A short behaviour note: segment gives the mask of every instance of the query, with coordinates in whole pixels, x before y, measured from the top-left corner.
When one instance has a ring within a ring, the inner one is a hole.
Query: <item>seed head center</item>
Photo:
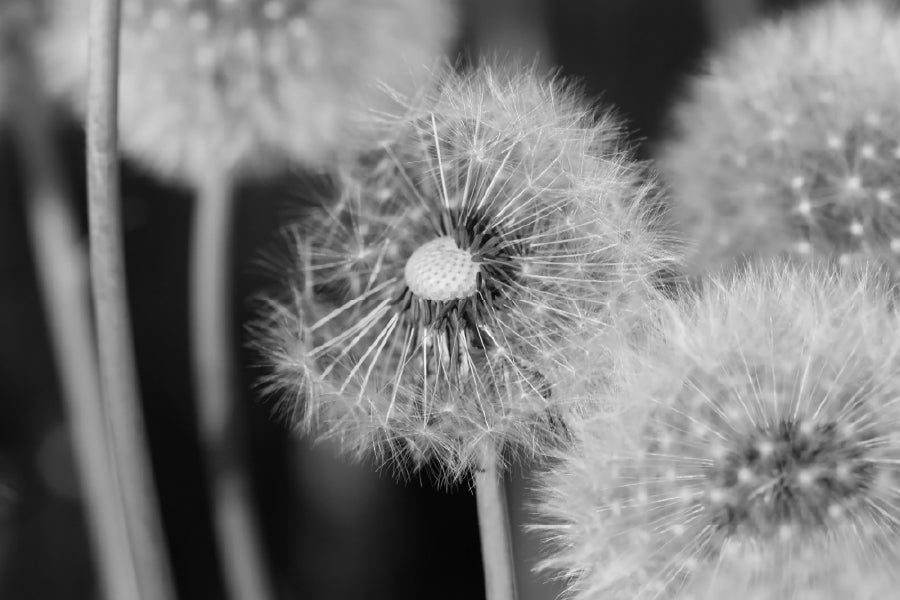
[[[477,278],[480,268],[469,251],[460,249],[453,237],[443,236],[425,243],[415,250],[406,263],[404,273],[407,286],[412,293],[421,298],[434,301],[445,301],[464,298],[474,295],[477,290]]]

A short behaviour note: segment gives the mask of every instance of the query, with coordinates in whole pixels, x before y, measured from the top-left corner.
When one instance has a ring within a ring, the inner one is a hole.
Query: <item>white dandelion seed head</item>
[[[896,272],[900,267],[900,258],[889,246],[900,233],[900,204],[892,200],[900,187],[900,163],[896,151],[900,136],[900,18],[896,6],[884,0],[853,0],[820,4],[748,30],[710,59],[705,74],[694,79],[689,96],[675,111],[676,133],[659,156],[662,169],[673,189],[673,213],[697,249],[687,260],[689,270],[697,275],[779,255],[789,255],[801,261],[813,256],[846,257],[845,263],[855,263],[860,256],[883,260]],[[764,133],[776,126],[783,132],[778,140],[769,139]]]
[[[482,442],[507,451],[541,455],[546,444],[562,435],[564,414],[586,399],[593,383],[584,375],[604,360],[602,352],[586,353],[614,313],[626,318],[638,314],[652,291],[654,275],[674,259],[651,213],[656,198],[644,168],[625,152],[618,123],[609,116],[599,118],[562,83],[540,79],[532,71],[510,72],[485,67],[465,76],[447,70],[436,92],[412,101],[402,116],[385,121],[381,144],[340,179],[340,199],[295,229],[297,275],[290,284],[295,302],[276,306],[257,329],[261,352],[272,369],[269,388],[287,397],[301,431],[340,439],[350,452],[412,456],[415,465],[434,458],[451,478],[464,475]],[[282,324],[265,324],[284,317]]]
[[[366,110],[390,107],[392,101],[379,85],[410,91],[427,81],[429,68],[438,60],[454,29],[453,4],[445,0],[124,0],[121,37],[120,122],[123,150],[160,173],[194,182],[210,173],[265,174],[291,164],[324,164],[361,136],[360,117]],[[61,0],[55,3],[52,25],[42,39],[48,87],[82,108],[87,79],[87,11],[82,0]]]
[[[723,598],[738,600],[766,600],[781,599],[802,600],[882,600],[895,596],[900,582],[895,568],[883,559],[873,562],[860,557],[860,549],[826,536],[815,536],[799,545],[795,543],[736,543],[723,552],[721,560],[702,569],[679,596],[679,600],[717,600]],[[864,549],[863,554],[873,557],[880,549],[875,542],[870,542],[871,546]]]
[[[900,550],[900,445],[894,432],[900,420],[900,317],[892,313],[888,288],[877,275],[779,267],[751,269],[734,279],[709,280],[701,295],[682,305],[666,304],[657,321],[658,330],[642,347],[621,348],[634,370],[618,369],[615,393],[629,409],[616,422],[592,417],[573,427],[574,444],[558,453],[558,466],[544,475],[537,512],[553,548],[542,566],[569,578],[573,599],[678,599],[682,587],[720,562],[733,544],[802,548],[820,539],[822,548],[837,544],[856,549],[858,560],[874,563]]]

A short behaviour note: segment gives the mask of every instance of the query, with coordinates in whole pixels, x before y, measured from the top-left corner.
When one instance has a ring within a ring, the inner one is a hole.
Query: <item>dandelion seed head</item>
[[[699,295],[681,305],[665,305],[647,342],[619,359],[634,368],[616,371],[615,392],[630,409],[614,423],[592,417],[573,427],[574,444],[559,452],[559,466],[545,475],[538,509],[554,551],[542,567],[560,572],[571,581],[572,598],[676,598],[698,575],[716,568],[735,544],[768,548],[853,547],[857,560],[882,565],[900,549],[895,541],[900,525],[900,446],[893,432],[900,421],[900,319],[892,311],[886,283],[874,273],[844,273],[813,266],[801,268],[782,266],[750,269],[733,279],[713,278]],[[612,556],[617,570],[607,570]]]
[[[411,294],[428,301],[447,301],[456,299],[460,300],[475,295],[477,291],[477,279],[480,272],[478,264],[469,251],[460,249],[452,237],[442,236],[425,243],[414,251],[405,265],[404,272],[406,284]]]
[[[689,270],[697,275],[779,255],[801,260],[844,257],[844,264],[854,264],[864,257],[883,261],[898,275],[900,263],[889,242],[900,234],[900,205],[893,200],[900,184],[896,150],[900,136],[900,111],[895,100],[900,90],[900,17],[892,4],[883,0],[831,1],[751,29],[709,59],[707,73],[695,79],[688,98],[675,110],[676,132],[660,156],[662,169],[673,189],[673,212],[696,251],[687,260]],[[774,128],[781,132],[777,139],[761,134]]]
[[[471,464],[479,444],[490,443],[509,452],[537,455],[565,433],[564,416],[585,401],[598,381],[583,376],[587,363],[596,368],[605,356],[599,331],[618,313],[624,319],[640,313],[652,291],[654,274],[676,259],[651,208],[658,199],[644,166],[634,162],[626,150],[617,122],[609,114],[599,118],[563,83],[543,80],[530,71],[512,72],[486,67],[466,75],[444,72],[436,92],[410,100],[401,116],[385,118],[381,144],[340,177],[338,199],[296,229],[290,300],[273,303],[258,330],[260,352],[272,369],[268,387],[283,396],[302,432],[341,439],[348,451],[361,455],[373,451],[386,461],[398,455],[412,456],[415,466],[434,459],[450,478],[461,476]]]
[[[365,132],[360,123],[366,110],[391,107],[393,100],[378,87],[384,84],[408,93],[427,81],[429,68],[439,57],[453,33],[453,3],[435,0],[124,0],[122,10],[120,90],[120,118],[123,150],[161,174],[193,181],[209,176],[210,169],[239,174],[265,174],[296,163],[318,166],[334,158]],[[87,79],[87,13],[81,0],[63,0],[54,7],[52,25],[42,39],[49,88],[82,108]]]
[[[849,598],[864,600],[881,600],[894,596],[900,583],[893,569],[883,561],[867,562],[859,557],[859,549],[824,537],[806,540],[802,546],[790,543],[734,543],[723,553],[720,561],[700,571],[694,581],[677,597],[681,600],[713,600],[726,597],[738,600],[767,600],[787,598],[794,600],[843,600]]]

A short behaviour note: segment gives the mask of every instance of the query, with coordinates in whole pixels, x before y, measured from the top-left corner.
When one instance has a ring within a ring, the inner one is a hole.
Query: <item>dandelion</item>
[[[497,448],[518,447],[537,453],[543,440],[559,433],[554,420],[569,408],[569,398],[555,394],[554,387],[582,377],[570,369],[567,356],[588,327],[604,327],[617,307],[630,310],[629,302],[644,293],[665,255],[645,210],[654,192],[640,180],[646,173],[624,153],[618,124],[607,114],[595,122],[588,107],[577,101],[569,88],[555,81],[545,82],[528,73],[509,75],[487,67],[468,75],[445,74],[438,91],[412,104],[407,113],[387,127],[384,142],[340,181],[340,199],[295,229],[295,270],[288,302],[270,301],[268,315],[259,325],[259,345],[271,371],[266,381],[271,390],[281,393],[301,432],[339,438],[350,452],[387,451],[387,455],[409,454],[417,465],[434,456],[452,478],[463,474],[484,441]]]
[[[895,569],[882,563],[877,565],[860,560],[858,551],[832,539],[821,538],[808,540],[802,547],[792,543],[738,544],[726,548],[721,561],[697,577],[679,598],[683,600],[713,600],[728,597],[737,600],[766,600],[788,598],[795,600],[881,600],[895,596],[898,582]]]
[[[559,465],[544,475],[538,508],[554,552],[541,566],[569,579],[573,598],[672,599],[697,576],[716,568],[736,546],[753,546],[766,556],[780,546],[790,550],[846,548],[863,564],[888,566],[900,549],[895,540],[900,526],[900,435],[900,318],[891,312],[889,293],[872,273],[837,275],[819,268],[792,269],[782,266],[750,270],[735,280],[715,279],[706,283],[703,295],[682,306],[667,305],[658,320],[658,330],[642,348],[620,351],[615,369],[620,376],[608,392],[629,409],[615,420],[593,417],[576,426],[572,448],[559,452]]]
[[[436,92],[417,99],[399,119],[387,120],[383,142],[340,179],[340,199],[296,230],[295,274],[287,301],[269,300],[267,314],[258,325],[258,346],[269,368],[268,389],[279,393],[301,432],[339,440],[347,451],[419,466],[432,459],[450,480],[474,473],[488,599],[515,597],[504,492],[500,476],[505,455],[516,452],[540,453],[563,434],[562,421],[576,403],[577,394],[561,395],[559,389],[575,393],[582,378],[567,358],[584,353],[577,344],[585,331],[603,328],[614,313],[639,311],[667,251],[652,228],[647,208],[654,197],[651,186],[640,181],[645,173],[624,151],[618,125],[608,114],[597,121],[566,85],[538,79],[532,72],[505,73],[486,66],[466,76],[446,72]]]
[[[380,82],[409,92],[427,80],[427,66],[437,59],[454,31],[451,4],[441,0],[124,0],[121,32],[120,119],[123,150],[164,176],[173,176],[193,184],[210,176],[210,170],[232,175],[267,174],[291,164],[325,164],[360,133],[354,116],[369,108],[383,106],[388,97],[377,89]],[[81,105],[87,73],[86,33],[87,19],[82,0],[61,0],[55,4],[52,23],[42,42],[49,88]]]
[[[697,249],[687,261],[694,274],[746,261],[782,255],[804,260],[813,255],[829,257],[844,266],[878,258],[896,273],[900,267],[900,184],[896,171],[900,160],[900,111],[895,100],[900,90],[900,20],[895,7],[881,0],[834,2],[751,29],[710,59],[706,73],[694,80],[689,97],[675,112],[677,134],[662,152],[661,164],[674,190],[674,212]]]

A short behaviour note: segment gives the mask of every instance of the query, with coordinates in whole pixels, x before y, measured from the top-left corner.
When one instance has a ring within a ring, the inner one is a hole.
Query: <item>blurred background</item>
[[[439,600],[484,598],[474,497],[466,486],[436,490],[427,474],[399,482],[388,469],[378,473],[371,464],[347,465],[328,446],[314,447],[290,437],[287,425],[272,418],[272,405],[253,389],[255,358],[246,350],[242,356],[246,422],[250,425],[254,482],[272,574],[281,599],[397,599]],[[26,233],[19,162],[7,131],[0,132],[0,597],[4,600],[85,600],[99,598],[66,429]],[[614,105],[629,124],[643,157],[651,156],[654,143],[666,135],[666,116],[691,72],[701,68],[704,52],[748,22],[798,6],[797,0],[467,0],[457,49],[472,59],[487,51],[519,52],[582,82],[588,95]],[[202,475],[189,373],[187,306],[187,257],[192,198],[186,190],[169,187],[125,161],[122,173],[129,291],[141,387],[163,517],[181,598],[212,599],[224,597],[220,574],[214,560],[209,506]],[[237,336],[251,315],[248,299],[270,283],[256,265],[261,254],[273,246],[275,230],[304,203],[313,178],[299,174],[247,185],[240,190],[233,255]],[[57,135],[82,219],[84,215],[84,138],[80,124],[59,113]],[[522,600],[555,599],[560,585],[541,583],[530,572],[539,544],[518,531],[516,540]],[[516,528],[528,519],[523,506],[529,479],[527,466],[510,476],[510,498]]]

